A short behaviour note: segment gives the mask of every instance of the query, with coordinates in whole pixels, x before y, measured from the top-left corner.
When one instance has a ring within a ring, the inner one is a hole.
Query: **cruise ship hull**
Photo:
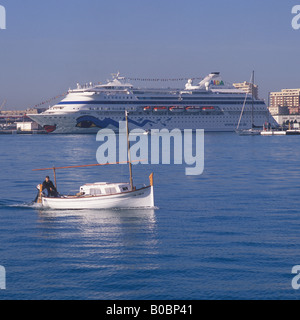
[[[239,124],[239,129],[248,129],[254,126],[262,128],[267,122],[276,126],[276,122],[269,113],[264,101],[249,96],[242,91],[225,84],[221,79],[218,73],[212,73],[201,81],[198,86],[192,86],[192,79],[187,83],[185,90],[175,89],[144,89],[134,88],[130,83],[124,83],[124,78],[119,77],[104,85],[78,87],[74,90],[70,90],[67,96],[60,102],[43,113],[27,115],[48,132],[58,134],[79,134],[96,133],[101,129],[111,129],[115,131],[119,131],[119,122],[125,120],[125,111],[129,111],[129,130],[136,129],[150,130],[155,129],[181,129],[202,129],[206,131],[225,132],[234,132]]]
[[[239,111],[234,115],[209,115],[191,114],[181,115],[173,114],[155,115],[151,116],[147,115],[138,115],[130,114],[129,126],[130,130],[137,129],[149,130],[154,129],[178,129],[182,130],[187,129],[203,129],[208,132],[234,132],[237,126],[239,119]],[[69,115],[58,115],[54,118],[46,115],[30,115],[30,118],[35,121],[49,133],[62,134],[93,134],[104,128],[111,129],[117,132],[119,128],[119,122],[125,120],[123,115],[112,115],[108,114],[101,116],[100,114],[86,113],[84,115],[80,112]],[[264,124],[269,121],[269,117],[264,109],[254,114],[254,125],[263,127]],[[251,117],[246,114],[240,124],[240,129],[246,129],[251,127]]]

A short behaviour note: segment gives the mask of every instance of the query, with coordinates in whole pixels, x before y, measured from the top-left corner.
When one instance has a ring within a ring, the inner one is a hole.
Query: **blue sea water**
[[[26,135],[0,136],[1,185],[0,190],[0,264],[6,268],[6,290],[0,290],[0,300],[15,299],[55,299],[146,300],[259,299],[299,299],[300,292],[292,288],[292,266],[300,264],[300,199],[300,153],[298,136],[270,137],[242,137],[232,133],[205,133],[205,172],[199,176],[185,176],[185,165],[139,165],[134,167],[135,183],[146,183],[152,170],[155,175],[155,202],[158,210],[52,211],[42,211],[29,205],[36,195],[36,185],[43,181],[46,172],[32,172],[37,168],[95,163],[98,144],[94,135]],[[128,180],[128,169],[126,165],[58,171],[58,187],[61,192],[76,192],[81,184],[88,182]]]

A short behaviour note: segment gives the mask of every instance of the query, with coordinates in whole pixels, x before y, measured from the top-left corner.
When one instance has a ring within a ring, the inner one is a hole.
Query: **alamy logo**
[[[292,283],[292,288],[296,290],[298,290],[300,287],[300,282],[299,284],[300,276],[300,265],[297,265],[292,268],[292,274],[297,274],[295,275],[297,276],[293,277],[292,281],[291,285]]]
[[[139,129],[133,129],[129,135],[129,140],[133,143],[130,148],[133,164],[150,164],[155,165],[160,164],[167,165],[171,164],[171,158],[174,158],[174,164],[182,165],[184,161],[187,166],[185,170],[186,175],[201,175],[204,170],[204,130],[197,129],[193,135],[193,130],[189,129],[182,131],[178,129],[169,130],[165,129],[160,130],[156,129],[152,129],[149,139],[146,131]],[[117,152],[117,136],[113,130],[109,129],[102,129],[98,132],[96,140],[102,143],[97,152],[96,157],[99,164],[111,163],[120,162],[126,162],[128,153],[126,131],[126,122],[121,121],[119,124],[119,149]],[[174,148],[172,153],[171,143],[172,139]],[[151,150],[151,156],[148,154]]]
[[[6,12],[5,7],[0,5],[0,29],[6,29]]]
[[[0,290],[5,290],[6,288],[6,271],[4,267],[2,266],[0,266]]]
[[[292,9],[292,14],[296,14],[292,20],[292,28],[295,30],[299,30],[300,28],[300,5],[295,5]]]

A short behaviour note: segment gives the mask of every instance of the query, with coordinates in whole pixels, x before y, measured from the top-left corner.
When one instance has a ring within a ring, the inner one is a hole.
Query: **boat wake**
[[[12,201],[8,200],[9,201],[1,201],[0,204],[0,208],[12,208],[29,209],[37,209],[41,208],[41,204],[36,203],[32,202],[28,203],[16,203]]]
[[[11,205],[8,207],[23,208],[30,208],[39,209],[43,206],[41,204],[35,203],[25,203],[21,204],[17,204]]]

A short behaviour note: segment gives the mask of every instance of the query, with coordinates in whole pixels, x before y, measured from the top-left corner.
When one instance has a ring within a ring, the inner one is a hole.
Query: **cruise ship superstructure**
[[[207,131],[235,131],[244,105],[243,117],[239,125],[241,129],[251,128],[253,120],[254,125],[262,127],[267,122],[276,124],[269,112],[264,101],[256,99],[242,91],[223,81],[219,73],[215,72],[208,75],[198,85],[193,85],[193,80],[189,80],[183,89],[154,89],[136,88],[124,78],[117,75],[113,80],[101,85],[92,85],[82,87],[78,84],[76,89],[70,90],[64,99],[41,114],[28,114],[29,117],[50,133],[97,133],[100,129],[107,128],[118,131],[120,121],[124,121],[126,109],[129,113],[129,129],[141,128],[145,130],[158,129],[203,129]]]

